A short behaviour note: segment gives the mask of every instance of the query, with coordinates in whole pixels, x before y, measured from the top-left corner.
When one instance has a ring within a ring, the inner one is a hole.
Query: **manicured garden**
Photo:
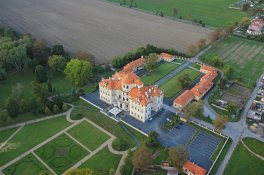
[[[82,147],[77,143],[71,139],[71,138],[64,134],[63,134],[53,140],[47,144],[43,146],[34,152],[38,155],[38,156],[54,170],[57,174],[61,174],[80,160],[84,157],[90,153]]]
[[[0,146],[2,141],[3,142],[9,138],[18,128],[13,128],[11,129],[0,131]]]
[[[66,120],[64,116],[55,118],[43,121],[33,124],[31,124],[27,125],[18,132],[9,142],[3,149],[4,151],[0,152],[0,165],[2,165],[13,159],[33,147],[52,136],[63,129],[70,125]]]
[[[181,91],[183,88],[179,82],[179,80],[178,80],[181,75],[185,74],[189,75],[190,79],[193,81],[201,75],[201,73],[192,69],[188,68],[186,68],[175,76],[173,77],[169,80],[163,84],[162,84],[160,88],[163,90],[165,95],[163,96],[166,98],[171,98]]]
[[[106,147],[101,150],[95,155],[81,165],[81,167],[85,168],[89,168],[93,170],[96,173],[94,174],[100,175],[109,174],[110,169],[112,169],[116,170],[117,167],[122,156],[111,153],[108,149],[108,147]]]
[[[257,140],[253,138],[243,138],[243,141],[247,146],[250,150],[257,154],[259,154],[259,155],[264,157],[264,142]]]
[[[132,148],[137,145],[136,144],[134,140],[125,132],[124,131],[120,124],[119,124],[113,120],[101,113],[97,110],[87,109],[89,108],[85,108],[79,107],[81,108],[74,108],[74,109],[71,114],[71,118],[74,119],[79,119],[83,117],[85,117],[98,125],[102,127],[112,134],[121,139],[128,144],[130,148]]]
[[[232,155],[230,160],[229,160],[228,164],[225,169],[224,174],[225,175],[231,175],[246,174],[263,175],[264,173],[264,168],[263,170],[264,165],[264,161],[255,156],[248,151],[242,144],[243,143],[239,143],[236,148]]]
[[[151,85],[156,83],[154,82],[156,82],[168,74],[179,66],[178,64],[168,63],[166,62],[156,68],[153,72],[149,73],[149,74],[147,73],[140,78],[141,80],[142,82],[143,80],[144,85]]]
[[[92,150],[96,149],[99,146],[110,138],[107,134],[104,133],[94,126],[89,123],[85,121],[83,121],[83,122],[74,127],[67,131],[67,133],[68,133],[72,136],[89,149]]]
[[[234,70],[233,78],[237,79],[240,82],[248,86],[253,87],[256,81],[264,70],[264,46],[262,43],[250,40],[240,38],[233,36],[231,36],[215,45],[204,54],[200,59],[206,63],[211,64],[212,58],[216,56],[220,58],[225,64],[231,65]]]
[[[28,155],[10,166],[2,171],[6,175],[40,175],[41,173],[45,174],[50,174],[50,172],[40,163],[38,159],[33,156],[35,155],[30,154]]]
[[[201,20],[207,25],[217,27],[224,27],[232,25],[236,22],[239,22],[243,17],[248,16],[247,12],[244,12],[240,10],[231,9],[227,8],[232,4],[238,0],[187,0],[189,1],[183,0],[155,0],[157,1],[149,0],[142,0],[137,2],[136,0],[137,8],[141,9],[155,13],[162,11],[164,15],[169,16],[173,16],[173,9],[176,8],[178,12],[177,16],[179,19],[180,15],[183,19],[192,20],[196,19]],[[124,2],[119,0],[108,0],[117,3]],[[130,3],[127,1],[127,5]]]

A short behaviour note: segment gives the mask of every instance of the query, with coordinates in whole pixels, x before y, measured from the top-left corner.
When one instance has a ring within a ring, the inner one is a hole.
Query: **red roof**
[[[173,59],[173,55],[172,55],[165,53],[161,53],[160,56],[161,57],[165,59],[169,59],[169,60]]]
[[[174,103],[184,106],[185,105],[191,100],[194,98],[194,94],[189,90],[184,91],[179,97],[177,97],[174,101]]]
[[[133,69],[141,65],[145,62],[145,59],[142,57],[129,63],[123,67],[123,70],[127,72],[129,71],[133,71]]]
[[[204,175],[206,174],[206,170],[203,168],[189,161],[187,161],[183,166],[183,168],[187,170],[193,174],[196,175]]]

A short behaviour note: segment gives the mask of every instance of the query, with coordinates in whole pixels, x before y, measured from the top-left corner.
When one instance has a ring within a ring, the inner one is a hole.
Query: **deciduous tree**
[[[60,73],[64,71],[66,66],[67,61],[63,56],[59,55],[52,55],[54,56],[50,56],[48,60],[48,64],[51,70],[55,73]]]
[[[134,167],[139,170],[143,170],[152,164],[153,161],[151,152],[150,151],[145,145],[143,145],[138,148],[137,149],[134,154],[132,160]]]
[[[205,49],[204,48],[206,44],[206,39],[200,39],[199,41],[198,39],[197,46],[199,50]]]
[[[150,132],[146,141],[146,146],[153,148],[151,147],[157,147],[159,144],[158,140],[159,134],[157,132],[153,131],[151,132]]]
[[[181,169],[183,165],[187,160],[189,156],[189,155],[188,151],[186,147],[182,145],[179,146],[174,148],[171,148],[169,151],[169,158],[172,162],[172,164],[175,168],[180,169]]]
[[[36,65],[35,71],[36,81],[39,83],[43,83],[47,81],[48,79],[47,74],[45,69],[42,65],[38,65],[37,67]]]
[[[145,60],[144,67],[147,72],[152,72],[157,66],[156,62],[158,58],[159,57],[155,54],[151,54],[147,56],[146,56]]]
[[[225,116],[218,115],[216,119],[214,120],[213,121],[213,125],[215,129],[215,130],[222,131],[225,125],[228,121],[228,118]]]
[[[178,79],[179,83],[180,83],[182,88],[185,88],[189,86],[191,82],[191,79],[189,75],[187,74],[182,74]]]
[[[198,102],[193,102],[187,105],[184,109],[184,114],[185,114],[187,118],[194,117],[202,117],[203,115],[204,110],[203,106],[203,102],[201,100]]]
[[[64,72],[66,76],[66,78],[73,86],[78,87],[85,85],[88,81],[88,79],[92,77],[92,66],[90,62],[82,60],[76,59],[72,59],[69,63],[68,61],[66,68]]]

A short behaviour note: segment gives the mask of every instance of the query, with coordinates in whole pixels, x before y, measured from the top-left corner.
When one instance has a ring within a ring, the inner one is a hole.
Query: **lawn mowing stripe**
[[[229,58],[243,43],[244,42],[240,42],[238,43],[231,46],[232,45],[231,44],[227,46],[229,47],[227,47],[228,49],[225,53],[221,55],[221,59],[222,57],[224,61],[225,60]],[[231,47],[230,49],[230,45]]]
[[[91,152],[91,150],[89,149],[77,140],[69,134],[66,132],[63,133],[65,134],[77,143],[82,147],[89,152]]]

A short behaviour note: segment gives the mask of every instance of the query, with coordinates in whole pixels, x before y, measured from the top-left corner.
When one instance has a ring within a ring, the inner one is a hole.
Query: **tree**
[[[13,118],[17,117],[20,111],[19,110],[19,105],[17,101],[15,99],[8,97],[6,100],[5,104],[5,108],[9,116]]]
[[[68,105],[65,103],[63,103],[62,109],[63,111],[67,111],[68,109]]]
[[[206,44],[206,39],[201,39],[197,42],[197,46],[199,50],[205,49],[204,48]]]
[[[92,172],[93,171],[87,168],[80,168],[76,169],[70,170],[63,174],[68,175],[96,175]]]
[[[241,8],[242,11],[246,11],[250,8],[250,4],[248,3],[244,3],[242,6],[242,10]]]
[[[172,162],[172,164],[175,168],[180,169],[181,169],[183,165],[187,160],[189,156],[189,155],[188,151],[186,147],[182,145],[179,146],[175,148],[171,148],[169,151],[169,158]]]
[[[214,56],[210,61],[211,64],[216,67],[222,67],[223,65],[223,63],[218,56]]]
[[[51,109],[50,111],[49,107],[46,107],[44,112],[45,112],[46,115],[50,115],[51,113]]]
[[[52,49],[52,50],[51,54],[54,55],[64,55],[65,53],[63,46],[64,45],[54,45]]]
[[[237,111],[237,108],[235,104],[231,103],[229,103],[226,108],[228,111],[229,115],[235,115]]]
[[[8,64],[12,65],[12,67],[18,71],[23,69],[26,64],[28,61],[27,51],[25,46],[21,43],[8,37],[3,37],[1,38],[0,39],[0,61],[3,65]]]
[[[92,75],[92,66],[90,62],[82,60],[74,59],[72,59],[69,63],[68,61],[66,68],[64,72],[66,76],[66,78],[73,86],[78,87],[85,85],[88,81],[89,77],[90,79]]]
[[[44,84],[40,84],[36,82],[32,82],[31,84],[33,91],[33,95],[34,99],[37,104],[39,108],[44,108],[47,102],[47,99],[49,95],[48,89],[47,88]]]
[[[93,66],[95,62],[94,58],[95,60],[95,56],[90,53],[85,52],[81,51],[77,51],[76,55],[75,53],[75,58],[79,58],[78,59],[87,61],[93,64]]]
[[[157,147],[159,144],[158,140],[159,134],[157,132],[153,131],[148,135],[148,137],[146,141],[146,146],[152,148],[153,147]]]
[[[187,48],[186,52],[190,55],[194,55],[197,51],[197,47],[195,45],[191,45]]]
[[[248,27],[251,23],[250,19],[247,17],[243,17],[239,23],[239,27],[242,28],[247,29],[245,28],[249,28]]]
[[[178,10],[175,6],[173,9],[173,17],[176,17],[178,13]]]
[[[48,59],[48,58],[50,54],[50,50],[47,48],[46,43],[45,41],[41,40],[37,40],[34,44],[33,46],[32,55],[37,64],[39,64],[45,66],[46,66]]]
[[[225,65],[222,70],[223,70],[224,75],[229,79],[231,78],[234,72],[233,68],[229,65]]]
[[[137,149],[134,154],[132,160],[134,167],[139,170],[143,170],[147,167],[151,165],[153,161],[151,152],[150,151],[145,145],[143,145],[138,148]]]
[[[2,122],[6,122],[8,117],[8,113],[5,111],[0,111],[0,119]]]
[[[157,66],[156,62],[158,58],[158,57],[157,55],[152,53],[153,54],[148,55],[145,59],[144,68],[147,72],[152,72]]]
[[[54,104],[53,109],[54,114],[55,113],[59,113],[60,111],[60,110],[58,106],[59,105]]]
[[[189,74],[184,73],[184,74],[181,75],[178,79],[179,82],[182,88],[185,88],[189,86],[191,82],[191,78],[190,78]]]
[[[194,117],[202,117],[203,115],[204,110],[202,101],[198,101],[200,102],[193,102],[189,104],[184,108],[184,112],[187,118]]]
[[[119,57],[114,57],[112,60],[112,66],[115,68],[120,68],[122,66],[121,63],[121,58]]]
[[[216,119],[213,120],[213,125],[215,128],[215,130],[220,131],[218,132],[222,131],[222,130],[227,122],[228,122],[228,118],[225,116],[218,115],[216,118]]]
[[[6,79],[7,75],[6,71],[0,63],[0,81],[2,81]]]
[[[39,83],[43,83],[47,81],[48,79],[45,68],[41,65],[37,65],[39,66],[36,66],[35,71],[36,81]]]
[[[64,71],[65,69],[67,60],[62,56],[60,55],[52,55],[54,56],[50,56],[48,60],[48,64],[51,70],[55,73],[60,73]]]
[[[221,31],[221,29],[217,29],[215,30],[209,34],[209,38],[211,43],[213,43],[219,39],[219,34]]]

